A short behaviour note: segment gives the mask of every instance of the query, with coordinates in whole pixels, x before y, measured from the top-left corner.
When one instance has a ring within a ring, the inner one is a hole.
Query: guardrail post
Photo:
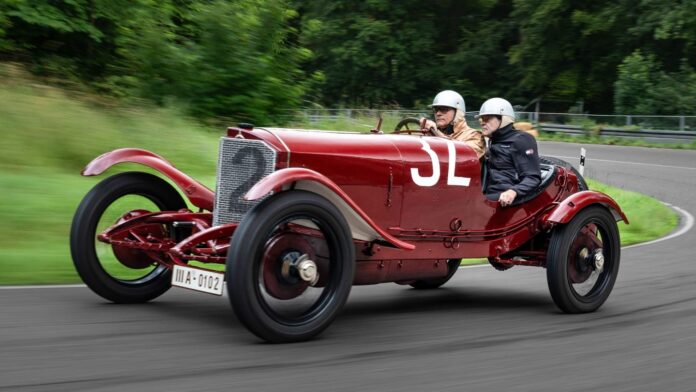
[[[627,115],[626,118],[626,124],[627,126],[631,126],[632,124],[632,117],[631,115]]]
[[[679,129],[680,131],[684,131],[685,129],[685,118],[684,116],[680,116],[679,119]]]

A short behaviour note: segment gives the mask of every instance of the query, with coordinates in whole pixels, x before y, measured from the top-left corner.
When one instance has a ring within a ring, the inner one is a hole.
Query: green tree
[[[281,113],[280,109],[297,107],[306,88],[306,79],[299,65],[312,54],[296,44],[296,33],[292,24],[298,14],[283,0],[162,0],[118,0],[104,1],[82,0],[13,0],[0,5],[0,51],[3,55],[28,62],[34,71],[79,80],[113,94],[127,96],[135,94],[163,103],[172,99],[185,103],[195,115],[203,117],[221,116],[266,123]]]
[[[6,32],[11,25],[10,20],[7,14],[9,7],[7,3],[0,3],[0,53],[5,52],[11,49],[11,44],[6,38]]]
[[[106,65],[113,61],[115,53],[114,41],[119,20],[124,19],[130,2],[125,0],[117,0],[106,2],[97,2],[89,0],[55,1],[47,0],[11,0],[0,6],[0,31],[4,30],[4,44],[0,45],[0,50],[11,57],[29,62],[35,71],[62,76],[74,77],[89,81],[105,76]]]
[[[450,34],[456,39],[453,52],[449,54],[447,48],[440,48],[443,66],[449,82],[455,80],[454,84],[464,96],[469,110],[476,111],[482,102],[493,96],[504,96],[516,104],[522,104],[529,100],[517,87],[521,74],[520,70],[510,65],[508,55],[509,48],[517,42],[517,24],[509,18],[513,4],[503,1],[465,2],[469,6],[462,10],[462,22],[452,30],[458,34]]]
[[[666,114],[670,115],[692,113],[696,104],[696,73],[693,69],[696,65],[696,5],[693,1],[643,0],[635,4],[636,23],[623,33],[633,39],[630,43],[632,48],[640,48],[624,58],[618,68],[618,73],[614,86],[614,102],[616,112],[623,113],[654,114]]]
[[[659,100],[662,111],[692,111],[692,87],[696,62],[696,2],[692,0],[618,0],[611,2],[575,0],[473,0],[469,1],[443,0],[427,5],[415,0],[318,1],[314,0],[7,0],[0,2],[0,56],[28,63],[33,71],[79,81],[118,96],[142,96],[164,104],[171,100],[184,103],[197,117],[222,116],[257,122],[277,121],[284,112],[309,102],[327,106],[424,107],[437,91],[448,88],[462,92],[471,110],[489,96],[503,96],[520,105],[541,96],[543,110],[566,110],[574,101],[585,101],[585,110],[597,113],[654,108]],[[648,83],[651,93],[633,96],[639,83]],[[651,71],[632,75],[630,69],[646,67]],[[543,105],[553,100],[564,103],[556,108]]]
[[[611,112],[612,84],[616,77],[616,68],[622,59],[632,51],[632,37],[625,33],[635,22],[636,15],[632,1],[624,0],[609,2],[570,0],[515,0],[512,15],[519,25],[519,43],[510,48],[510,63],[522,72],[519,86],[522,94],[564,100],[571,102],[582,99],[591,112],[606,113]]]
[[[683,60],[679,71],[669,73],[664,71],[654,55],[644,55],[641,50],[637,50],[625,59],[619,66],[619,76],[614,85],[615,92],[614,101],[616,112],[624,114],[673,115],[691,113],[696,105],[696,72]]]
[[[629,33],[642,39],[642,48],[656,54],[659,58],[670,59],[685,59],[692,67],[696,66],[696,2],[689,0],[640,0],[637,5],[638,18],[635,26],[630,29]],[[675,71],[681,67],[681,61],[665,61],[666,70]]]
[[[437,6],[423,7],[422,3],[414,0],[408,0],[397,3],[385,0],[373,0],[362,2],[339,0],[330,2],[310,1],[301,2],[300,11],[303,15],[301,42],[314,51],[315,56],[306,69],[311,73],[319,71],[324,77],[324,84],[315,85],[314,98],[330,104],[365,106],[396,105],[409,105],[419,97],[433,96],[433,78],[442,70],[438,66],[440,59],[435,53],[437,30],[430,28],[436,21]]]
[[[289,22],[298,15],[283,1],[271,0],[260,3],[254,0],[221,1],[217,0],[164,8],[160,6],[150,18],[135,18],[118,42],[124,65],[131,75],[124,83],[132,82],[146,96],[160,102],[172,97],[187,103],[195,115],[203,117],[224,116],[246,121],[263,122],[282,114],[282,109],[297,108],[305,91],[306,79],[299,65],[311,55],[309,51],[289,42],[294,31]]]
[[[652,100],[652,92],[661,77],[658,65],[652,55],[645,56],[640,50],[637,50],[627,57],[618,67],[618,78],[614,85],[615,94],[614,97],[614,105],[617,113],[630,114],[651,114],[656,103]]]

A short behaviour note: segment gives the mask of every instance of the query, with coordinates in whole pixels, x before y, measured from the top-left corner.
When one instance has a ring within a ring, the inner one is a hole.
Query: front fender
[[[291,189],[302,189],[318,194],[332,202],[342,213],[349,225],[354,238],[368,241],[377,240],[382,240],[400,249],[409,250],[415,249],[415,245],[400,240],[391,235],[381,228],[335,183],[321,173],[305,168],[289,168],[276,171],[262,179],[249,190],[243,197],[247,200],[258,200],[272,191],[276,192]]]
[[[545,221],[557,224],[564,224],[569,222],[578,212],[592,204],[601,204],[608,208],[617,221],[623,220],[627,225],[629,221],[617,203],[609,196],[603,193],[595,191],[581,191],[573,194],[559,203],[549,214]]]
[[[192,204],[202,209],[212,211],[214,204],[214,192],[176,168],[169,162],[162,157],[149,151],[135,148],[124,148],[111,151],[103,154],[91,161],[80,173],[84,176],[94,176],[102,173],[112,166],[121,163],[128,162],[141,164],[149,167],[161,173],[174,182],[183,192]]]

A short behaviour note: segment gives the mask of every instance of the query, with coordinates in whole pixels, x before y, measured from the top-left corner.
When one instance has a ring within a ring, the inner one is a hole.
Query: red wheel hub
[[[593,263],[595,253],[597,249],[602,249],[602,243],[598,236],[598,230],[596,225],[592,224],[588,224],[582,228],[571,245],[569,250],[568,265],[568,272],[571,282],[575,284],[584,282],[590,277],[594,269]]]
[[[291,299],[299,296],[309,287],[309,283],[301,279],[294,274],[292,270],[291,264],[298,259],[301,255],[305,254],[311,259],[315,259],[315,253],[309,242],[304,239],[302,235],[294,233],[282,233],[269,240],[266,246],[263,259],[263,281],[266,292],[275,298],[283,300]]]

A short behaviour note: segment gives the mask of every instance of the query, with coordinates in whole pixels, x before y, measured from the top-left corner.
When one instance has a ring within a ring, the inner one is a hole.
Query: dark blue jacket
[[[514,129],[512,123],[491,133],[490,145],[486,153],[487,176],[484,192],[488,198],[497,200],[501,192],[512,189],[517,193],[516,200],[521,198],[534,191],[539,185],[541,181],[540,166],[537,144],[535,138],[529,134]]]

